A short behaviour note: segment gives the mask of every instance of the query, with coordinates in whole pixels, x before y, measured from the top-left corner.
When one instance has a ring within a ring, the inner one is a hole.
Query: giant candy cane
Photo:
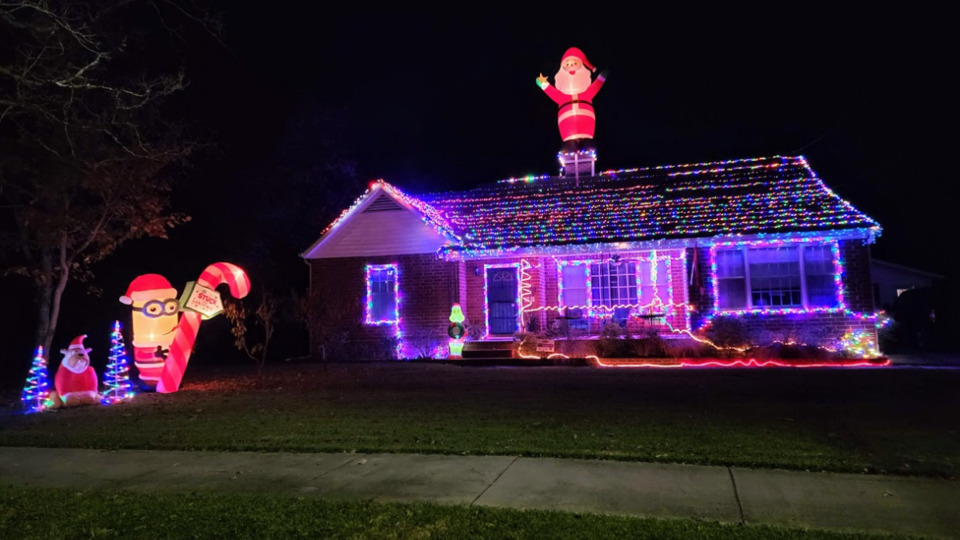
[[[192,352],[201,321],[201,314],[187,310],[181,317],[160,379],[157,385],[157,392],[162,393],[172,393],[178,391],[180,385]],[[206,268],[198,279],[198,284],[213,289],[222,284],[227,283],[232,296],[239,299],[244,297],[250,292],[250,282],[245,272],[237,266],[227,262],[219,262],[211,265]]]

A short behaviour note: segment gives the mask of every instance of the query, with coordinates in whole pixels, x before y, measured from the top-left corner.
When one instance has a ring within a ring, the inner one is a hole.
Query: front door
[[[514,267],[506,268],[487,268],[487,297],[489,324],[489,334],[496,335],[511,335],[518,330],[519,307],[518,302],[518,269]]]

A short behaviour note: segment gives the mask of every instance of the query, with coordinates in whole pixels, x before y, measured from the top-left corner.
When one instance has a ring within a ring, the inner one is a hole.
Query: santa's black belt
[[[592,108],[592,102],[584,100],[572,100],[574,101],[567,102],[559,106],[561,107],[561,108],[569,105],[578,104],[583,104],[590,105]]]

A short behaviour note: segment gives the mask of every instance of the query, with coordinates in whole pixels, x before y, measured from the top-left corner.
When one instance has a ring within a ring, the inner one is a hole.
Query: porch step
[[[512,340],[506,340],[502,341],[472,341],[464,343],[462,354],[463,359],[509,359],[513,357],[513,344]]]

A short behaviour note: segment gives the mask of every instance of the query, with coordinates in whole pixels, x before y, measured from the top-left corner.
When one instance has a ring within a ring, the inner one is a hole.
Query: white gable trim
[[[322,258],[321,253],[323,248],[350,228],[350,224],[370,206],[382,197],[388,197],[397,203],[403,210],[416,217],[417,221],[424,227],[431,229],[432,233],[436,235],[438,247],[443,244],[450,244],[450,238],[434,229],[426,222],[423,214],[416,208],[412,206],[401,198],[393,195],[389,189],[385,189],[383,183],[378,182],[372,185],[369,192],[334,223],[330,229],[305,251],[300,256],[306,259]]]

